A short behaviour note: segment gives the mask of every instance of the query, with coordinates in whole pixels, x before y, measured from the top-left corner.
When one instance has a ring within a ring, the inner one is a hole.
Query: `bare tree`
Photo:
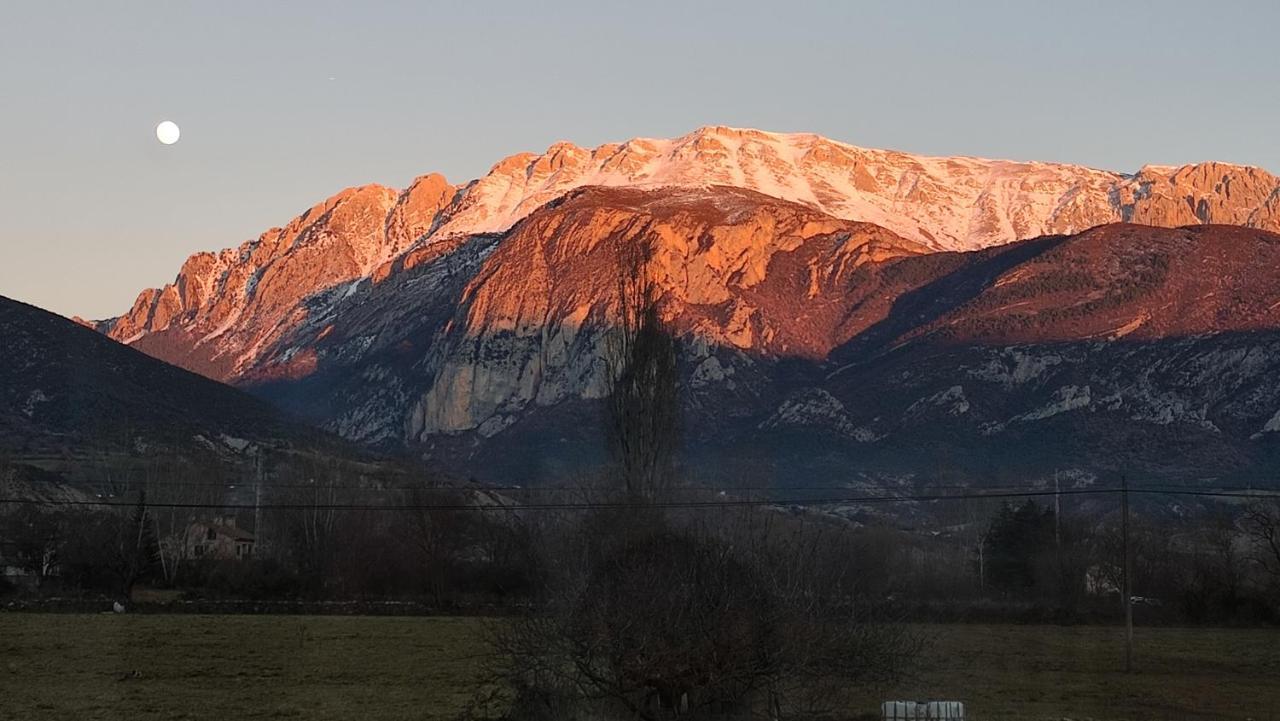
[[[1274,597],[1280,600],[1280,502],[1272,501],[1258,501],[1246,508],[1243,518],[1242,526],[1244,533],[1250,544],[1250,559],[1264,574]]]
[[[408,513],[408,533],[423,585],[438,608],[443,604],[448,572],[457,544],[462,533],[462,519],[458,513],[445,510],[432,510],[432,504],[458,503],[458,492],[434,488],[414,487],[407,493],[407,502],[414,509]]]
[[[221,503],[228,484],[222,467],[214,463],[194,463],[160,458],[149,461],[143,468],[142,479],[148,495],[154,505],[150,514],[159,543],[159,559],[163,580],[171,586],[178,583],[183,568],[192,560],[190,556],[193,546],[187,535],[195,518],[192,509],[181,507],[185,505],[216,505]]]
[[[0,551],[8,551],[10,562],[22,568],[35,579],[38,588],[53,574],[61,555],[60,548],[64,540],[66,531],[59,516],[52,511],[32,505],[23,504],[4,514],[0,514],[0,540],[6,544],[0,547]]]
[[[637,718],[650,720],[755,715],[778,719],[843,711],[853,692],[870,682],[897,679],[919,648],[918,640],[902,626],[878,622],[855,602],[856,573],[834,537],[812,526],[773,523],[769,512],[746,512],[727,523],[704,523],[629,510],[626,515],[611,511],[587,519],[549,548],[560,553],[549,564],[556,576],[537,612],[492,626],[492,688],[501,690],[481,712],[516,718]]]
[[[309,456],[299,456],[280,461],[276,472],[283,481],[272,497],[277,506],[272,515],[271,528],[281,531],[281,543],[274,550],[281,561],[290,562],[316,591],[324,587],[333,557],[340,512],[336,507],[343,489],[342,470],[337,461]]]
[[[158,569],[158,549],[145,492],[140,490],[131,512],[113,508],[105,511],[85,510],[65,514],[66,532],[57,552],[66,578],[83,588],[96,588],[108,591],[121,600],[129,600],[136,583],[152,576]]]

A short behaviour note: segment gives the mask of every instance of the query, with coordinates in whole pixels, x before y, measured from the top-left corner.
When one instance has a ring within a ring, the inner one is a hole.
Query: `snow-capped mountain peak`
[[[869,149],[838,142],[810,133],[776,133],[709,125],[674,139],[639,138],[589,149],[559,141],[542,154],[521,153],[499,161],[487,175],[467,185],[455,207],[449,209],[437,232],[442,236],[503,231],[541,205],[577,187],[594,186],[642,188],[721,185],[745,188],[813,207],[836,217],[874,223],[939,250],[970,250],[1041,235],[1074,232],[1105,223],[1134,219],[1134,203],[1142,199],[1142,189],[1157,181],[1191,194],[1213,194],[1227,176],[1248,176],[1254,191],[1238,201],[1247,216],[1266,203],[1280,187],[1280,181],[1260,169],[1212,163],[1178,167],[1148,166],[1132,176],[1075,165],[958,157],[931,157],[890,150]],[[1146,214],[1153,222],[1169,210]],[[1208,218],[1185,219],[1175,212],[1180,221],[1209,222]]]
[[[971,250],[1043,235],[1071,233],[1118,220],[1168,227],[1216,222],[1280,230],[1280,180],[1259,168],[1211,163],[1175,167],[1147,166],[1131,176],[1072,165],[959,157],[932,157],[852,146],[809,133],[783,133],[709,125],[673,139],[639,138],[587,148],[559,141],[540,154],[518,153],[497,162],[485,176],[456,187],[437,174],[422,175],[404,192],[377,185],[349,188],[240,247],[189,257],[173,284],[143,292],[126,315],[97,325],[115,338],[221,380],[248,376],[274,343],[304,322],[322,320],[366,278],[376,285],[394,272],[467,246],[466,238],[503,233],[541,207],[585,186],[644,190],[737,188],[796,203],[831,218],[877,224],[909,242],[934,250]]]

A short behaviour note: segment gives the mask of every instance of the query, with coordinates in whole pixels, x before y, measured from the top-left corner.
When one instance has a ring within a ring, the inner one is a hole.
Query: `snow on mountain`
[[[933,158],[892,151],[866,149],[835,142],[813,134],[786,134],[708,126],[676,139],[638,139],[586,149],[567,143],[555,143],[544,155],[520,154],[503,159],[484,177],[467,186],[463,200],[449,211],[437,232],[443,235],[503,231],[544,203],[578,187],[593,185],[649,188],[677,186],[702,187],[717,185],[740,187],[811,206],[836,217],[874,223],[937,249],[971,249],[1054,232],[1066,232],[1120,219],[1120,211],[1109,199],[1112,191],[1126,180],[1122,175],[1073,166],[986,160],[973,158]]]
[[[1058,164],[922,156],[850,146],[811,135],[711,127],[671,140],[639,139],[587,149],[565,143],[504,159],[482,178],[455,187],[438,175],[423,176],[402,192],[376,185],[348,189],[239,248],[191,256],[172,285],[143,292],[129,313],[97,327],[151,355],[244,388],[351,440],[402,446],[511,478],[562,472],[599,439],[588,419],[601,392],[600,346],[611,317],[621,250],[634,242],[650,245],[667,321],[680,337],[687,378],[690,447],[706,467],[752,474],[789,466],[844,481],[853,463],[906,473],[970,462],[1077,456],[1098,467],[1157,440],[1179,444],[1178,462],[1248,469],[1280,457],[1274,431],[1280,388],[1272,380],[1280,353],[1280,296],[1268,270],[1280,262],[1280,224],[1280,180],[1257,168],[1216,163],[1143,169],[1129,175]],[[1132,460],[1161,471],[1171,455],[1157,451]]]
[[[486,176],[466,186],[457,203],[446,211],[437,235],[502,232],[541,205],[581,186],[671,187],[735,186],[811,206],[835,217],[873,223],[939,250],[970,250],[1043,235],[1077,232],[1101,224],[1130,220],[1159,226],[1221,221],[1275,229],[1280,198],[1280,181],[1259,169],[1211,163],[1179,168],[1148,166],[1131,176],[1072,165],[959,157],[931,157],[852,146],[812,134],[789,134],[708,126],[673,140],[639,138],[589,149],[558,142],[541,155],[527,153],[510,156],[494,166]],[[1176,204],[1186,201],[1191,211],[1183,214]]]
[[[395,276],[397,297],[384,311],[418,306],[413,294],[443,302],[443,289],[461,288],[489,254],[507,245],[513,228],[537,209],[589,186],[637,190],[665,188],[669,201],[679,206],[677,191],[691,191],[694,205],[722,201],[752,209],[760,203],[734,200],[733,188],[796,203],[821,217],[813,222],[856,221],[879,225],[916,251],[982,248],[1049,234],[1065,234],[1118,220],[1166,227],[1217,222],[1280,230],[1280,180],[1260,169],[1215,163],[1176,167],[1146,166],[1133,176],[1061,164],[926,156],[856,147],[811,134],[788,134],[708,126],[676,139],[635,139],[589,149],[558,142],[542,154],[522,153],[501,160],[484,177],[456,187],[437,174],[421,176],[404,192],[376,185],[347,189],[240,247],[190,256],[171,285],[144,291],[123,316],[95,324],[112,338],[212,378],[237,383],[310,375],[321,360],[316,346],[338,327],[350,334],[347,357],[375,352],[389,320],[354,312],[361,301]],[[771,218],[751,235],[717,230],[702,240],[715,246],[672,255],[672,272],[692,280],[673,283],[693,305],[723,304],[716,317],[698,320],[707,336],[741,349],[814,354],[829,348],[834,329],[810,325],[810,337],[789,336],[787,326],[759,327],[753,288],[770,272],[772,259],[796,253],[795,239],[779,236]],[[846,259],[838,253],[807,270],[813,280],[831,275]],[[540,279],[538,266],[507,268],[511,283]],[[507,263],[536,262],[538,252],[527,258],[497,251],[494,257]],[[397,285],[407,277],[432,280],[434,290]],[[731,213],[716,221],[736,228],[744,223]],[[740,275],[730,283],[716,274],[727,268]],[[1139,330],[1143,321],[1133,317],[1128,333]]]

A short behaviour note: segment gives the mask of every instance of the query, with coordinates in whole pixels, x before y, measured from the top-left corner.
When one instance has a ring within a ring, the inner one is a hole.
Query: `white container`
[[[882,721],[964,721],[964,703],[956,701],[887,701],[882,704]]]

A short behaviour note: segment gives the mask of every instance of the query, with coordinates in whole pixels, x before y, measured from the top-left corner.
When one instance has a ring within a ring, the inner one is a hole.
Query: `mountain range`
[[[1280,180],[1259,168],[1213,163],[1115,173],[1061,164],[927,157],[847,145],[816,136],[709,127],[672,140],[639,139],[587,149],[566,143],[501,160],[482,178],[455,187],[438,174],[422,176],[402,191],[374,185],[348,189],[236,248],[193,255],[167,287],[143,291],[127,313],[91,326],[144,353],[242,389],[353,441],[413,452],[476,477],[533,482],[563,478],[602,461],[600,437],[594,427],[604,386],[603,342],[617,314],[616,281],[628,247],[651,247],[664,319],[680,339],[687,467],[696,474],[788,484],[950,476],[969,482],[1073,470],[1082,478],[1127,473],[1157,477],[1255,477],[1275,462],[1280,428],[1280,235]]]

